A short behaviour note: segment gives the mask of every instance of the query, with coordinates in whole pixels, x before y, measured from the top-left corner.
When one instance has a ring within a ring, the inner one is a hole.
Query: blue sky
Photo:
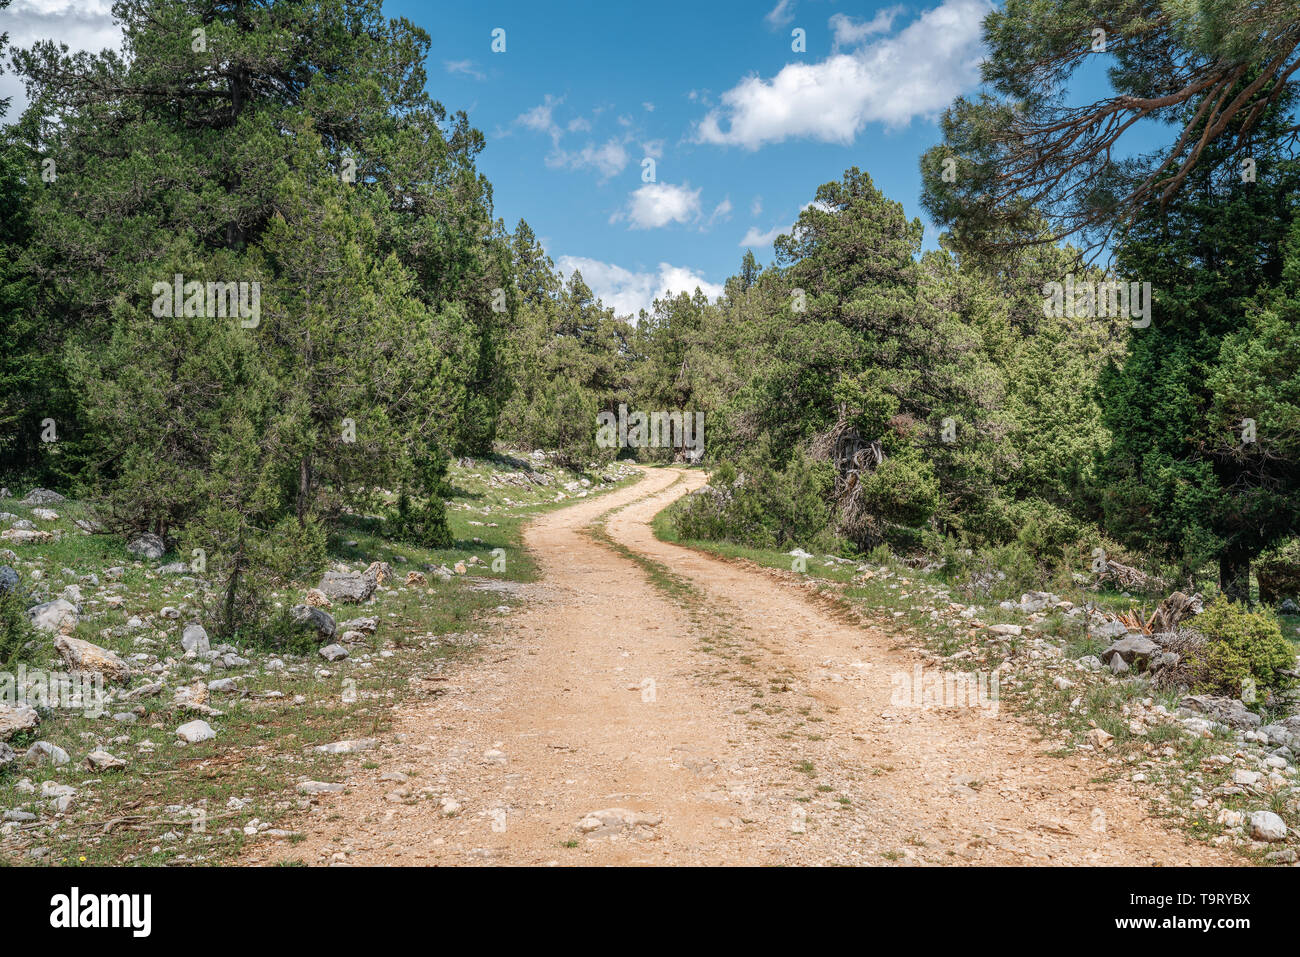
[[[496,213],[510,226],[526,218],[563,271],[580,268],[589,286],[621,313],[632,312],[666,290],[702,288],[712,295],[737,268],[747,245],[764,265],[772,260],[771,239],[789,227],[818,186],[857,164],[912,216],[920,216],[918,155],[939,140],[936,117],[954,96],[974,90],[980,57],[979,26],[990,0],[757,0],[657,0],[653,4],[550,2],[445,3],[387,0],[385,13],[410,19],[430,33],[429,92],[450,110],[464,109],[488,140],[479,165],[493,183]],[[4,19],[16,45],[40,36],[56,36],[78,49],[115,45],[108,0],[16,0]],[[495,29],[504,30],[505,52],[491,50]],[[14,77],[2,77],[0,95],[15,94]],[[644,160],[654,160],[654,182],[644,181]],[[805,50],[794,50],[796,29],[804,30]],[[927,246],[936,239],[927,222]]]
[[[771,240],[789,227],[819,186],[857,164],[912,216],[920,216],[918,156],[939,139],[935,118],[956,94],[972,90],[978,77],[980,19],[991,6],[984,0],[938,0],[908,3],[821,0],[662,2],[646,5],[566,3],[495,3],[479,9],[449,5],[435,14],[417,0],[390,0],[385,9],[421,24],[433,37],[429,67],[429,91],[449,108],[465,109],[489,142],[479,164],[494,184],[496,211],[509,225],[526,218],[562,269],[580,268],[589,286],[621,312],[630,311],[667,287],[701,287],[712,294],[737,269],[747,245],[764,264],[772,260]],[[505,29],[505,52],[492,52],[492,30]],[[646,158],[654,160],[655,183],[643,182]],[[795,52],[795,28],[805,31],[805,52]]]

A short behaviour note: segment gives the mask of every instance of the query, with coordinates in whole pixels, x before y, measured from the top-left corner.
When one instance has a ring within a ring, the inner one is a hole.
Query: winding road
[[[320,796],[321,811],[303,821],[304,842],[253,849],[254,863],[296,858],[312,864],[720,865],[877,864],[1232,864],[1228,852],[1195,843],[1148,813],[1147,803],[1125,784],[1093,783],[1102,770],[1093,757],[1049,757],[1030,729],[1003,710],[907,708],[891,705],[891,675],[910,672],[923,661],[886,632],[856,623],[793,576],[726,561],[655,539],[648,523],[659,510],[706,480],[698,470],[651,469],[633,486],[547,514],[532,523],[524,535],[543,572],[519,609],[494,626],[479,655],[452,670],[446,693],[402,708],[394,734],[350,779],[346,792]],[[691,586],[687,596],[654,580],[657,566]],[[604,514],[611,545],[588,530]]]

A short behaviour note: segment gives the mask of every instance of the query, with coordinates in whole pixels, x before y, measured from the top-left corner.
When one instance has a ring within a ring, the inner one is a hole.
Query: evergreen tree
[[[1300,162],[1290,158],[1260,164],[1256,182],[1243,182],[1232,156],[1214,148],[1167,211],[1141,220],[1127,232],[1119,256],[1123,273],[1152,284],[1154,305],[1150,327],[1132,331],[1129,353],[1123,365],[1105,378],[1105,418],[1115,438],[1107,460],[1105,503],[1108,527],[1134,545],[1159,549],[1191,572],[1208,559],[1218,559],[1220,586],[1233,599],[1248,598],[1250,560],[1295,525],[1295,452],[1287,438],[1287,336],[1277,337],[1276,308],[1287,300],[1284,245],[1300,193]],[[1285,121],[1282,110],[1261,121],[1261,136],[1279,136]],[[1265,381],[1246,364],[1251,356],[1277,363]],[[1270,286],[1278,288],[1274,299],[1259,299]]]

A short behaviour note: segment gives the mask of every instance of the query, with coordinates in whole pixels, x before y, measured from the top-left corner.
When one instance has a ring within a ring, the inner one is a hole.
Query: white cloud
[[[890,31],[896,17],[906,9],[902,6],[896,6],[878,11],[870,21],[857,21],[845,14],[839,13],[832,15],[829,22],[834,34],[833,45],[835,50],[847,47],[855,47],[869,36]]]
[[[771,246],[777,237],[782,234],[789,234],[793,229],[793,225],[779,225],[761,234],[756,227],[751,226],[738,245],[742,248],[749,247],[766,247]]]
[[[83,51],[99,52],[105,48],[121,51],[122,35],[120,28],[113,20],[110,0],[16,0],[0,16],[0,33],[8,33],[10,47],[25,48],[40,40],[51,39],[67,45],[72,52]],[[4,75],[0,77],[0,98],[12,97],[6,121],[14,122],[27,104],[23,81],[6,68]]]
[[[767,23],[774,28],[789,24],[794,17],[795,0],[779,0],[775,7],[764,17]]]
[[[892,127],[904,125],[914,117],[938,114],[958,94],[977,86],[982,55],[981,21],[992,8],[990,0],[945,0],[899,32],[860,46],[851,53],[836,53],[817,63],[790,63],[769,81],[753,74],[722,95],[721,106],[708,112],[696,127],[696,141],[724,145],[737,145],[753,150],[765,144],[801,137],[848,145],[868,122],[881,122]]]
[[[751,216],[756,217],[762,213],[763,207],[763,203],[761,195],[756,195],[752,201],[750,208]]]
[[[517,117],[515,123],[535,131],[548,134],[557,145],[563,133],[553,118],[553,110],[564,101],[547,94],[543,102]]]
[[[547,165],[556,168],[580,169],[589,167],[598,170],[601,175],[602,183],[623,170],[627,165],[629,158],[627,151],[623,144],[617,140],[612,139],[599,146],[588,144],[578,151],[567,151],[557,148],[546,160]]]
[[[742,248],[749,247],[762,247],[771,246],[777,237],[783,234],[794,234],[797,224],[792,223],[788,225],[777,225],[765,232],[760,232],[757,227],[751,226],[738,245]],[[814,199],[800,207],[800,213],[810,208],[815,208],[825,212],[833,212],[834,208],[828,204]]]
[[[624,170],[630,161],[629,146],[634,145],[635,132],[631,131],[618,134],[599,144],[589,140],[583,148],[567,149],[561,144],[567,134],[590,133],[594,125],[592,119],[580,116],[572,118],[562,125],[555,115],[565,99],[547,94],[541,103],[516,117],[514,125],[550,136],[552,149],[545,159],[546,166],[556,169],[593,169],[599,172],[601,184]],[[592,112],[592,118],[599,117],[606,107],[597,107]],[[663,141],[658,141],[660,152]]]
[[[584,281],[605,305],[614,309],[616,315],[636,317],[641,309],[649,310],[654,300],[682,292],[693,294],[697,286],[712,300],[724,292],[723,286],[709,282],[689,268],[674,266],[663,261],[659,264],[657,272],[633,272],[617,265],[583,257],[561,256],[556,261],[557,269],[568,278],[575,270],[580,271]]]
[[[674,222],[686,224],[700,217],[701,210],[700,196],[702,189],[689,190],[689,184],[650,183],[642,186],[630,194],[626,210],[617,212],[610,219],[611,224],[627,217],[633,229],[648,229],[662,227]]]
[[[733,205],[728,196],[723,199],[715,208],[702,228],[702,231],[708,230],[717,222],[730,220],[733,212]]]
[[[464,74],[480,81],[484,80],[486,77],[482,71],[478,69],[474,61],[470,59],[462,60],[450,60],[444,61],[444,65],[445,69],[448,74]]]

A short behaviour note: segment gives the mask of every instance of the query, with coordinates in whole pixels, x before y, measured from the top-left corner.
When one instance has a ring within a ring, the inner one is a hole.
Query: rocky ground
[[[198,623],[207,583],[177,556],[158,553],[161,543],[99,535],[78,504],[32,495],[0,498],[8,531],[48,533],[48,540],[16,535],[0,561],[43,602],[32,613],[43,635],[0,712],[0,858],[22,863],[477,864],[729,863],[1124,864],[1295,863],[1298,794],[1294,782],[1299,728],[1282,700],[1260,715],[1231,700],[1196,698],[1156,687],[1170,650],[1125,626],[1114,595],[1027,593],[1014,602],[979,601],[917,569],[805,554],[750,556],[780,569],[662,541],[650,524],[669,502],[704,483],[699,471],[651,469],[634,486],[564,473],[542,458],[457,463],[451,517],[460,548],[442,554],[392,546],[361,515],[332,546],[337,561],[323,576],[279,595],[305,637],[305,649],[270,649],[215,642]],[[88,709],[72,674],[102,674],[107,699]]]
[[[913,706],[897,699],[895,680],[934,660],[900,645],[903,622],[888,629],[864,623],[817,581],[730,562],[656,539],[649,522],[670,501],[704,481],[701,473],[654,469],[637,486],[547,515],[530,526],[525,537],[542,564],[540,580],[525,587],[529,610],[487,633],[481,659],[443,671],[440,692],[401,710],[393,731],[365,754],[341,760],[332,776],[313,785],[313,804],[295,826],[302,839],[259,841],[244,856],[252,864],[934,864],[1228,864],[1240,858],[1157,817],[1135,780],[1110,778],[1105,752],[1049,755],[1052,745],[1007,709]],[[911,587],[885,576],[884,590]]]
[[[1054,755],[1088,755],[1099,781],[1133,787],[1149,804],[1152,812],[1207,843],[1240,851],[1245,861],[1296,865],[1300,822],[1300,789],[1295,778],[1300,746],[1300,694],[1271,697],[1254,711],[1237,699],[1188,693],[1168,676],[1177,668],[1179,629],[1147,635],[1132,625],[1140,600],[1100,590],[1081,576],[1070,598],[1048,592],[1024,592],[1017,601],[982,601],[966,596],[988,589],[989,581],[958,589],[942,582],[932,569],[862,563],[796,550],[786,555],[712,546],[748,566],[766,565],[765,573],[813,587],[860,619],[891,630],[937,674],[996,677],[1000,704],[1037,729]],[[1199,609],[1198,597],[1175,594],[1160,607]],[[943,706],[929,703],[929,688],[918,696],[923,709]],[[796,558],[805,571],[783,573]]]
[[[213,863],[237,854],[246,840],[268,835],[295,840],[285,823],[309,805],[312,779],[328,772],[340,753],[359,753],[389,728],[396,704],[429,693],[426,680],[452,661],[473,657],[483,630],[515,608],[517,588],[536,573],[518,538],[521,524],[541,511],[618,486],[635,470],[621,465],[591,476],[574,475],[538,454],[456,463],[449,476],[456,493],[448,505],[457,547],[442,553],[398,546],[380,537],[376,520],[355,515],[331,546],[335,562],[319,581],[276,594],[277,605],[289,609],[300,633],[290,648],[215,641],[201,623],[212,594],[195,557],[164,553],[164,544],[148,534],[125,540],[101,533],[82,505],[45,490],[31,490],[20,498],[0,488],[0,586],[28,591],[36,643],[0,677],[0,860],[27,863]]]

